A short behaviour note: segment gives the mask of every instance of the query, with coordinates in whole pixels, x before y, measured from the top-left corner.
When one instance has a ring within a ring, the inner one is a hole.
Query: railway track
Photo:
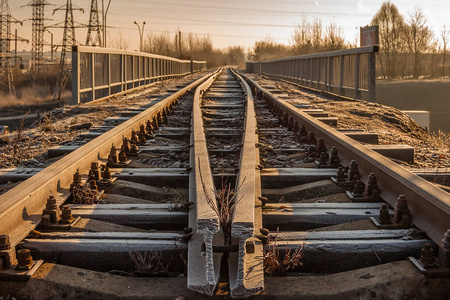
[[[215,71],[131,117],[119,119],[117,127],[106,125],[90,135],[96,138],[35,175],[0,197],[0,274],[3,286],[0,291],[17,297],[46,298],[59,293],[62,297],[175,298],[182,295],[192,299],[207,296],[243,298],[255,295],[284,299],[301,295],[316,297],[386,297],[390,295],[445,296],[448,292],[448,279],[437,279],[424,287],[423,278],[448,277],[450,260],[450,218],[449,195],[337,130],[334,121],[296,107],[244,75],[228,68]],[[14,280],[29,280],[29,285],[15,284]],[[30,296],[37,283],[43,289]],[[331,285],[331,292],[321,288],[326,284]]]

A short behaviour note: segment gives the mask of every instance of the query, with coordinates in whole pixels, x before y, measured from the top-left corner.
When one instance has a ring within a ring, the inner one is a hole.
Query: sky
[[[139,46],[139,32],[134,20],[141,25],[145,21],[145,33],[155,33],[168,32],[174,35],[179,30],[183,32],[210,36],[216,49],[231,46],[252,47],[255,42],[270,37],[278,43],[289,44],[291,36],[303,17],[312,22],[316,16],[322,20],[324,27],[333,21],[342,28],[347,41],[355,42],[359,33],[359,27],[367,25],[381,6],[384,0],[270,0],[112,0],[107,16],[107,28],[108,42],[121,35],[130,45],[128,50],[137,50]],[[438,38],[445,24],[450,31],[450,0],[392,0],[402,15],[406,16],[419,6],[428,18],[428,24]],[[19,36],[30,40],[30,44],[19,43],[18,50],[31,50],[31,21],[24,21],[31,18],[32,7],[26,6],[32,0],[8,0],[12,17],[24,22],[22,26],[16,24],[12,24],[12,32],[17,28]],[[66,0],[47,0],[51,5],[45,6],[45,27],[64,22],[65,11],[57,11],[52,15],[53,9],[65,5]],[[74,20],[79,23],[88,24],[91,0],[72,0],[73,5],[84,9],[84,13],[74,11]],[[80,28],[75,30],[78,42],[84,44],[86,40],[87,28]],[[62,29],[48,28],[54,34],[54,44],[61,42],[63,33]],[[101,0],[97,0],[101,11],[103,1],[106,9],[109,0]],[[44,36],[45,42],[49,44],[51,40],[50,33],[46,32]],[[46,46],[43,51],[49,51],[50,46]]]

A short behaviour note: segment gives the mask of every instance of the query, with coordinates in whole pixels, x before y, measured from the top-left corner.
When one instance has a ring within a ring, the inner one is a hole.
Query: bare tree
[[[291,38],[292,38],[292,47],[295,53],[298,54],[308,54],[310,51],[312,47],[311,34],[311,24],[306,20],[308,19],[304,16],[303,15],[301,24],[297,25],[297,27],[294,32]]]
[[[399,12],[397,7],[389,1],[383,3],[381,7],[373,18],[371,24],[379,26],[381,52],[382,52],[377,61],[380,65],[382,73],[385,78],[395,78],[398,74],[398,69],[399,53],[404,49],[404,38],[405,24],[403,16]]]
[[[112,47],[124,50],[127,50],[129,47],[129,42],[128,40],[124,38],[123,33],[124,32],[120,31],[116,38],[110,39]]]
[[[292,40],[292,49],[295,54],[305,54],[336,50],[349,47],[348,46],[345,41],[342,28],[337,26],[335,22],[331,22],[324,30],[322,23],[322,20],[318,18],[314,19],[313,23],[308,22],[304,16],[302,22],[295,30],[291,38]]]
[[[324,43],[323,43],[325,51],[332,51],[347,48],[344,36],[342,27],[338,27],[335,22],[334,19],[326,28],[326,34],[324,38]]]
[[[430,47],[430,44],[433,38],[433,34],[431,30],[427,25],[427,19],[425,15],[420,7],[416,7],[414,11],[410,14],[407,23],[407,27],[406,33],[408,49],[412,55],[413,61],[413,78],[418,78],[419,74],[420,65],[422,60],[422,55],[428,51]]]

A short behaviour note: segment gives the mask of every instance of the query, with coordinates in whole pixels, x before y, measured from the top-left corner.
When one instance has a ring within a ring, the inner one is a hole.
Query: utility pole
[[[64,28],[63,38],[61,48],[61,54],[59,64],[59,71],[55,88],[53,100],[60,100],[62,91],[63,91],[67,83],[71,73],[71,66],[66,64],[66,54],[71,51],[71,46],[76,45],[75,28],[73,14],[73,10],[77,10],[84,13],[84,9],[77,7],[74,8],[72,4],[72,0],[67,0],[66,5],[60,7],[53,10],[53,14],[57,11],[65,11],[65,15]]]
[[[102,47],[101,30],[101,25],[99,19],[98,9],[98,5],[97,0],[92,0],[91,3],[90,13],[90,17],[88,27],[87,39],[86,40],[86,45],[97,46]]]
[[[178,39],[179,55],[180,60],[182,57],[182,51],[181,36],[181,31],[179,31],[178,35]]]
[[[174,52],[176,57],[176,53],[178,52],[178,34],[175,34],[175,51]]]
[[[142,27],[142,31],[141,28],[137,22],[135,20],[134,23],[135,24],[137,25],[140,37],[140,44],[139,51],[142,52],[143,50],[143,38],[144,28],[146,23],[144,20]]]
[[[41,70],[44,60],[43,52],[44,40],[44,30],[45,32],[44,22],[45,18],[44,11],[46,5],[50,5],[51,4],[44,0],[33,0],[25,6],[30,6],[33,8],[32,17],[32,44],[31,67],[32,71],[34,75],[34,79],[36,82],[37,77]]]
[[[102,0],[102,11],[103,29],[103,46],[106,47],[107,43],[107,39],[106,28],[107,28],[106,24],[107,16],[111,2],[111,0],[109,0],[106,10],[105,12],[104,7],[104,0]]]
[[[11,23],[18,23],[23,24],[21,22],[13,18],[10,13],[9,5],[7,0],[1,0],[0,7],[0,90],[5,92],[9,92],[11,95],[15,93],[15,88],[12,69],[11,64],[13,57],[11,54],[11,41],[15,41],[15,51],[16,55],[14,57],[17,62],[17,40],[29,42],[27,40],[17,37],[17,28],[15,31],[15,37],[11,33]]]

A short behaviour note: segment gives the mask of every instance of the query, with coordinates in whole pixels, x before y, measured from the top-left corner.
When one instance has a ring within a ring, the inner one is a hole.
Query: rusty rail
[[[399,165],[330,127],[301,111],[285,101],[280,101],[280,99],[263,88],[247,76],[242,75],[248,83],[280,110],[280,114],[306,127],[307,131],[313,131],[317,137],[322,138],[329,149],[334,145],[342,156],[341,162],[348,165],[351,160],[356,160],[361,174],[362,181],[367,182],[367,178],[370,173],[376,173],[383,198],[390,206],[394,207],[400,192],[406,196],[414,225],[426,232],[431,239],[439,248],[439,255],[441,262],[445,265],[450,265],[450,250],[442,240],[445,234],[450,227],[450,194],[405,169]]]
[[[14,247],[22,240],[39,224],[48,196],[52,194],[58,199],[58,206],[65,201],[72,178],[78,168],[81,172],[87,171],[92,161],[97,161],[101,157],[107,157],[112,143],[118,145],[122,143],[123,136],[129,136],[133,129],[137,129],[140,124],[144,124],[148,120],[152,120],[157,117],[158,113],[170,105],[188,91],[194,88],[212,75],[208,74],[157,103],[140,114],[116,127],[71,153],[17,186],[6,193],[0,196],[0,233],[9,235],[11,243]]]

